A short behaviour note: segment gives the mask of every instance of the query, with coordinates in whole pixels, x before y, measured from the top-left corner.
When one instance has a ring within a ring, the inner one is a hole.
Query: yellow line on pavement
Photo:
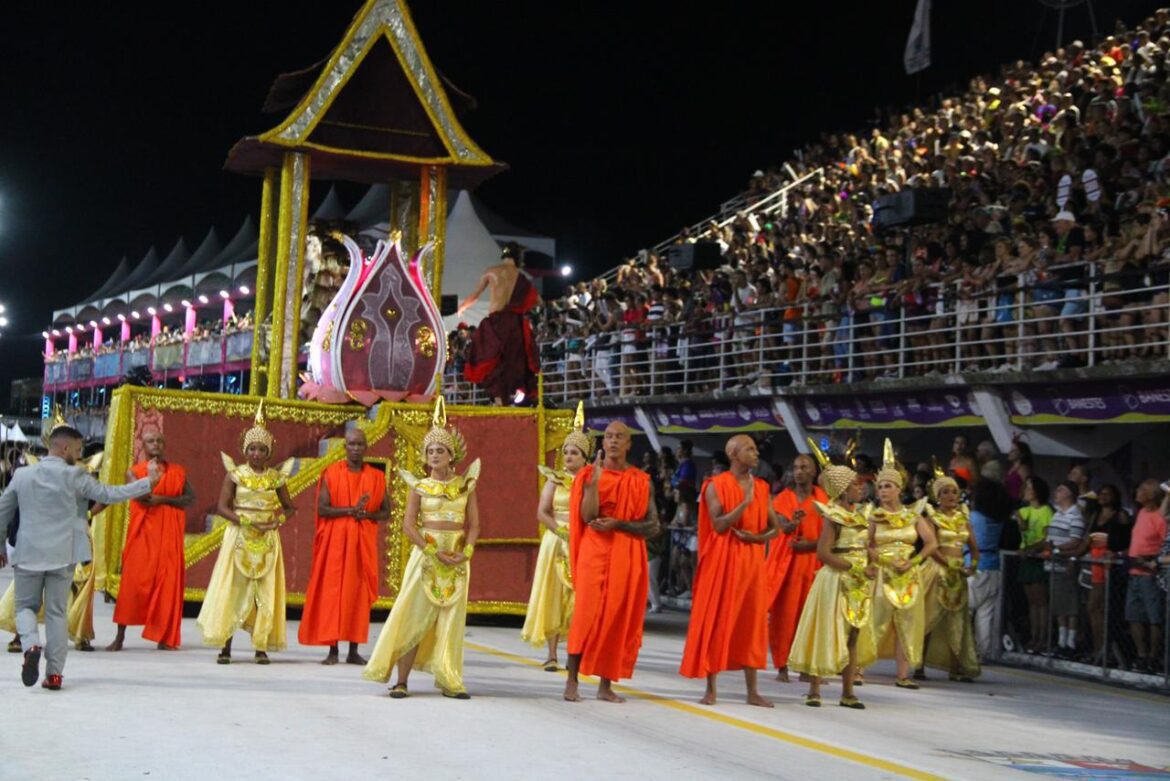
[[[723,714],[712,710],[624,685],[614,684],[614,690],[679,711],[838,758],[906,777],[926,781],[940,781],[943,777],[907,766],[797,735],[750,721]],[[541,667],[541,663],[506,651],[476,643],[466,642],[466,648],[531,667]]]

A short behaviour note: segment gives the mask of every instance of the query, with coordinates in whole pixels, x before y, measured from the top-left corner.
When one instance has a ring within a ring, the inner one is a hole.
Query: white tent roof
[[[0,423],[0,441],[18,443],[26,443],[29,441],[19,425],[15,423],[10,426],[6,424]]]
[[[444,295],[456,295],[461,303],[475,288],[485,269],[499,261],[500,247],[478,216],[472,204],[470,193],[465,190],[460,192],[447,220],[443,275],[441,288]],[[462,317],[451,315],[444,318],[444,325],[450,332],[460,321],[476,326],[488,314],[489,302],[485,294]]]

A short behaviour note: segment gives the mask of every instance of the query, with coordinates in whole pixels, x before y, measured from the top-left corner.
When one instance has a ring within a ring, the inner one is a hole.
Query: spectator
[[[1121,494],[1116,486],[1109,484],[1102,486],[1099,495],[1099,508],[1092,521],[1088,524],[1090,545],[1089,554],[1093,562],[1087,571],[1082,571],[1082,582],[1088,574],[1090,589],[1087,610],[1093,642],[1093,655],[1090,661],[1095,664],[1106,664],[1104,643],[1107,608],[1106,602],[1107,584],[1115,569],[1109,563],[1125,556],[1130,544],[1132,525],[1129,515],[1120,504]],[[1124,581],[1114,578],[1112,584],[1112,592],[1119,595],[1125,589]]]
[[[989,440],[983,440],[977,445],[975,455],[978,466],[978,472],[981,477],[1002,483],[1004,479],[1004,473],[1003,468],[999,461],[999,454],[994,443]]]
[[[1165,514],[1170,503],[1156,480],[1148,479],[1139,484],[1135,497],[1139,508],[1133,528],[1128,554],[1133,566],[1129,569],[1129,583],[1126,596],[1125,615],[1137,653],[1133,668],[1140,672],[1153,672],[1160,669],[1166,594],[1159,588],[1154,576],[1158,569],[1157,558],[1167,537],[1167,523]]]
[[[1005,487],[1013,501],[1020,502],[1023,498],[1023,490],[1024,481],[1033,474],[1033,458],[1031,448],[1025,443],[1013,438],[1012,447],[1009,451],[1008,456],[1009,467],[1004,480]]]
[[[1015,517],[1020,529],[1022,555],[1015,580],[1023,586],[1028,604],[1029,626],[1030,639],[1025,648],[1028,653],[1038,653],[1044,648],[1047,641],[1049,625],[1049,579],[1041,558],[1048,550],[1048,527],[1051,522],[1054,512],[1050,504],[1050,490],[1048,484],[1039,476],[1030,476],[1024,479],[1023,498],[1025,506],[1016,510]]]
[[[1083,549],[1086,525],[1082,512],[1076,500],[1076,485],[1069,480],[1059,484],[1053,494],[1054,513],[1047,527],[1047,547],[1050,558],[1046,569],[1052,573],[1051,584],[1051,610],[1058,623],[1058,638],[1056,655],[1069,659],[1075,655],[1080,608],[1079,589],[1076,564],[1068,562],[1068,558],[1077,556]]]
[[[1001,631],[998,620],[1002,579],[1000,556],[1001,539],[1005,525],[1011,520],[1011,501],[1001,482],[981,477],[972,488],[973,503],[970,520],[974,538],[968,543],[978,550],[978,568],[969,580],[969,605],[972,615],[977,650],[983,661],[994,661],[999,658],[1001,646]]]

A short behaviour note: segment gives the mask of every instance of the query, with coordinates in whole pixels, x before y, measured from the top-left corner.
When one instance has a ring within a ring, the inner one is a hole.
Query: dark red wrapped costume
[[[535,400],[537,392],[538,356],[532,328],[526,314],[539,302],[538,294],[531,282],[523,273],[517,277],[509,302],[504,310],[488,315],[473,332],[470,351],[464,371],[467,380],[483,387],[489,397],[510,401],[518,389],[523,391],[526,399]]]

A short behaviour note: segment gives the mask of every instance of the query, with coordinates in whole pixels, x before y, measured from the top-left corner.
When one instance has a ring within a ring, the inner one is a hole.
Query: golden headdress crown
[[[829,455],[818,444],[811,436],[807,440],[813,455],[821,469],[819,481],[831,500],[836,500],[849,486],[857,477],[856,471],[848,465],[833,463]],[[839,458],[844,458],[847,462],[851,462],[856,445],[856,441],[851,439],[847,444],[844,453],[839,454]]]
[[[954,478],[947,476],[943,470],[939,465],[936,458],[932,455],[933,477],[930,486],[931,495],[937,503],[939,492],[942,488],[949,485],[959,492],[959,487],[957,482]]]
[[[466,456],[466,444],[463,437],[454,426],[446,426],[447,422],[444,398],[441,393],[436,395],[435,405],[432,418],[432,427],[425,435],[422,442],[422,450],[424,457],[429,446],[433,444],[439,444],[446,448],[452,455],[452,463],[458,463]]]
[[[573,421],[573,430],[565,437],[564,446],[571,445],[579,449],[587,461],[592,456],[592,440],[585,429],[584,401],[579,401]]]
[[[43,429],[42,440],[47,448],[50,439],[54,431],[60,428],[71,426],[65,417],[61,408],[59,405],[54,405],[54,412],[52,418]]]
[[[270,454],[272,453],[275,440],[271,433],[265,428],[265,420],[263,412],[263,400],[261,400],[256,412],[253,426],[244,433],[241,448],[243,452],[246,452],[248,447],[254,443],[259,443],[266,446]]]
[[[830,500],[836,500],[853,482],[857,477],[857,473],[849,467],[842,465],[830,464],[823,469],[820,481]]]
[[[905,483],[905,477],[901,468],[896,459],[893,444],[888,437],[884,442],[882,468],[876,473],[876,482],[886,481],[893,482],[900,488],[904,487]]]

